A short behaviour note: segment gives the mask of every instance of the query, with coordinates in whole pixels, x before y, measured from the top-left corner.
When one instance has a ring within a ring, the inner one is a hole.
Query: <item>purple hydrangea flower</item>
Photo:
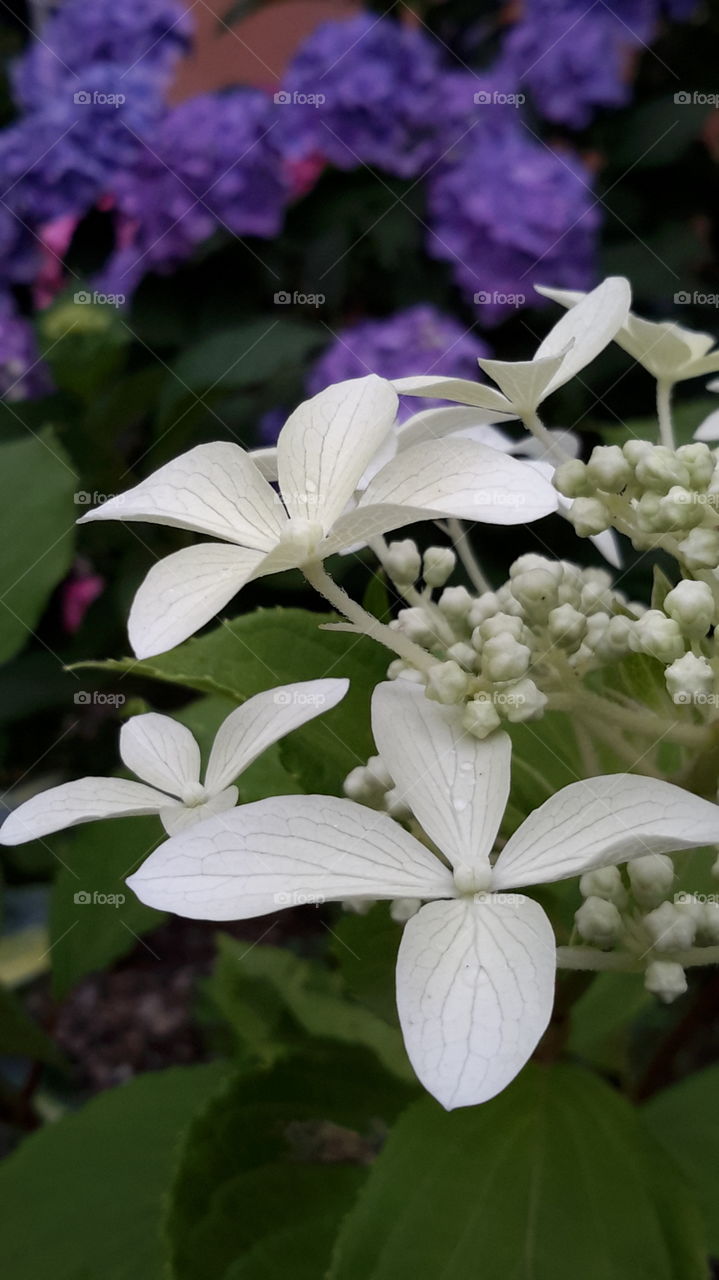
[[[248,89],[196,97],[171,110],[150,134],[131,167],[118,171],[110,187],[120,218],[120,247],[103,270],[103,286],[107,291],[129,293],[142,275],[151,270],[167,270],[188,258],[195,247],[221,226],[238,236],[273,237],[280,230],[287,194],[282,175],[281,161],[272,139],[275,118],[271,100],[259,90]]]
[[[586,128],[598,109],[621,107],[629,101],[631,90],[631,55],[649,44],[656,34],[663,7],[674,21],[688,18],[696,7],[696,0],[604,0],[589,6],[582,0],[526,0],[522,19],[514,25],[505,43],[501,64],[505,73],[529,89],[538,108],[549,120],[575,128]]]
[[[549,280],[561,282],[560,287],[587,289],[593,280],[597,232],[600,220],[590,185],[590,176],[578,157],[570,151],[556,152],[534,141],[522,127],[502,116],[496,127],[474,129],[453,158],[431,176],[428,190],[431,232],[428,248],[431,254],[450,263],[454,279],[467,297],[480,305],[482,322],[494,325],[514,308],[533,301],[532,284]]]
[[[354,169],[362,164],[373,165],[403,177],[417,176],[438,157],[443,113],[443,60],[440,46],[422,31],[367,14],[344,20],[327,22],[318,27],[299,49],[284,78],[282,92],[276,95],[283,149],[292,161],[315,153],[342,169]]]
[[[381,319],[364,320],[343,328],[312,367],[307,377],[307,391],[313,395],[333,383],[374,373],[389,379],[416,374],[440,373],[444,375],[475,379],[479,376],[477,360],[490,354],[485,342],[456,320],[428,304],[418,304]],[[401,400],[399,420],[439,402],[406,397]]]
[[[24,317],[20,316],[10,295],[0,293],[0,397],[14,401],[42,396],[50,390],[51,383],[48,369],[39,358],[32,326]]]
[[[115,65],[118,80],[131,71],[140,69],[159,87],[163,86],[176,60],[189,46],[193,26],[188,5],[177,0],[120,0],[65,0],[60,8],[43,26],[40,39],[33,41],[14,67],[13,82],[16,99],[25,110],[44,109],[55,96],[64,94],[70,84],[74,90],[83,91],[82,74],[94,63]]]

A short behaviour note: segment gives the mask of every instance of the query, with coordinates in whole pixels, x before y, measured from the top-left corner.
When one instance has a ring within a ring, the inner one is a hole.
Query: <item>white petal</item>
[[[169,802],[167,796],[139,783],[127,779],[87,777],[49,789],[35,796],[10,813],[0,828],[0,844],[14,845],[38,838],[59,830],[97,819],[157,813]]]
[[[535,359],[557,356],[566,351],[561,367],[553,377],[544,394],[549,394],[567,382],[594,359],[615,337],[627,320],[631,299],[631,290],[628,281],[622,277],[610,277],[589,293],[560,319],[536,350]]]
[[[515,417],[512,405],[507,398],[493,388],[466,379],[448,378],[441,375],[420,375],[392,380],[392,384],[397,392],[401,394],[442,399],[461,404],[477,407],[504,416]]]
[[[299,406],[290,417],[278,436],[278,473],[282,497],[291,516],[320,523],[328,530],[350,500],[362,475],[391,429],[397,412],[398,398],[390,383],[374,375],[333,385]]]
[[[512,362],[484,359],[479,361],[480,367],[496,382],[517,411],[523,414],[533,412],[547,393],[547,389],[555,376],[562,367],[567,353],[563,351],[550,357],[524,362]]]
[[[719,410],[715,410],[706,417],[694,433],[694,439],[697,441],[712,442],[719,440]]]
[[[686,378],[702,377],[719,370],[719,351],[711,353],[702,359],[696,359],[687,371],[682,376]]]
[[[504,452],[513,442],[492,424],[498,421],[507,422],[511,420],[509,416],[496,414],[486,410],[462,406],[426,410],[416,414],[397,427],[398,446],[401,450],[431,440],[443,438],[448,435],[461,434],[463,438],[473,439]]]
[[[336,706],[346,694],[350,682],[346,679],[320,679],[284,685],[264,691],[250,698],[227,717],[221,725],[214,740],[206,772],[205,785],[209,791],[216,792],[227,786],[269,747],[294,729]]]
[[[591,535],[590,540],[606,561],[615,569],[622,569],[623,563],[620,539],[614,530],[608,529],[597,535]]]
[[[251,918],[303,903],[342,900],[347,898],[380,899],[451,896],[454,891],[450,872],[431,853],[390,818],[350,801],[328,796],[275,797],[248,804],[206,821],[159,847],[128,881],[140,900],[190,918],[221,920]]]
[[[139,521],[181,528],[258,549],[269,550],[274,544],[288,520],[278,497],[245,451],[233,443],[219,443],[200,445],[167,464],[134,488],[109,500],[100,507],[84,515],[79,523],[95,520]]]
[[[397,505],[465,519],[503,525],[529,522],[557,510],[557,495],[552,486],[526,464],[498,451],[472,441],[449,437],[444,440],[429,442],[404,450],[373,479],[358,503],[358,511],[373,505]]]
[[[455,867],[461,864],[489,872],[489,856],[502,819],[510,788],[511,740],[501,731],[481,741],[463,731],[460,708],[442,706],[425,698],[424,689],[402,680],[378,685],[372,697],[372,727],[377,748],[397,788],[399,799],[407,804],[428,835]]]
[[[181,797],[187,789],[199,783],[201,760],[199,746],[188,728],[170,717],[155,713],[135,715],[123,725],[120,734],[120,755],[127,768],[144,781],[173,796]]]
[[[397,967],[397,1005],[408,1056],[422,1084],[447,1109],[486,1102],[507,1086],[527,1062],[548,1024],[553,1006],[556,959],[554,932],[540,905],[520,895],[487,896],[481,901],[433,902],[423,907],[406,925],[400,946]]]
[[[711,391],[709,392],[719,393],[719,379],[714,379],[706,384],[706,390]]]
[[[664,853],[719,843],[719,807],[672,784],[654,778],[618,774],[591,778],[566,786],[533,812],[510,838],[496,864],[492,883],[495,890],[558,881],[597,868],[616,864],[650,853]]]
[[[581,450],[581,441],[578,435],[570,429],[550,428],[547,433],[567,457],[572,458],[578,457]],[[512,452],[523,456],[529,459],[546,460],[548,451],[544,443],[533,436],[528,435],[522,440],[513,442]],[[556,456],[552,453],[552,466],[556,466]]]
[[[249,456],[252,461],[265,479],[271,482],[276,482],[278,478],[278,458],[276,445],[250,451]]]
[[[186,639],[212,618],[254,575],[265,559],[264,552],[218,543],[208,543],[190,547],[164,558],[154,565],[136,593],[129,616],[128,635],[137,658],[146,658],[165,652]]]
[[[169,806],[160,811],[159,816],[166,831],[171,837],[186,829],[232,808],[237,804],[239,794],[237,786],[231,786],[208,799],[200,805],[192,806],[186,806],[181,803]]]

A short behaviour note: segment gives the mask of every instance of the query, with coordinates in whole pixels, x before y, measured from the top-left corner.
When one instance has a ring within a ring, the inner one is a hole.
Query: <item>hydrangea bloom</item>
[[[115,64],[118,91],[122,91],[122,75],[138,67],[150,74],[157,85],[163,84],[177,57],[187,49],[192,29],[190,14],[178,0],[123,0],[122,5],[109,0],[94,0],[90,6],[83,0],[66,0],[42,28],[41,39],[33,41],[14,67],[13,84],[17,102],[28,111],[43,108],[53,99],[72,90],[83,90],[83,75],[92,64]]]
[[[596,238],[601,216],[593,203],[589,173],[576,155],[567,150],[560,155],[533,141],[520,125],[503,118],[491,127],[472,130],[450,161],[436,170],[429,178],[430,254],[450,263],[455,280],[466,295],[480,305],[483,322],[498,323],[514,306],[523,305],[534,281],[550,276],[584,283],[570,287],[586,288],[593,276]]]
[[[262,92],[249,89],[223,94],[207,94],[185,102],[167,114],[149,135],[133,166],[117,172],[111,186],[129,243],[117,252],[104,269],[103,282],[110,291],[129,292],[137,277],[151,269],[167,269],[188,258],[194,247],[222,225],[237,235],[271,237],[280,230],[286,196],[278,155],[272,141],[273,111],[271,102]]]
[[[308,393],[315,394],[331,384],[361,376],[369,370],[389,380],[418,372],[429,374],[440,368],[450,376],[473,378],[477,375],[477,360],[490,354],[486,344],[457,321],[428,304],[418,304],[381,319],[364,320],[343,328],[310,370],[307,382]],[[400,421],[418,410],[416,401],[412,404],[400,404]]]
[[[283,146],[290,159],[319,153],[341,169],[352,169],[365,162],[406,178],[417,175],[429,166],[438,153],[443,114],[443,61],[440,46],[421,30],[365,14],[354,18],[324,23],[306,40],[292,62],[283,81],[279,115]]]

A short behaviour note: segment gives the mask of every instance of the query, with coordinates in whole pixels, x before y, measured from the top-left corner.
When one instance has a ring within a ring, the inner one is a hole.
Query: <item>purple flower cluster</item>
[[[290,66],[278,96],[281,141],[288,157],[293,161],[317,154],[342,170],[371,165],[403,177],[414,177],[425,171],[439,155],[444,119],[443,94],[444,56],[440,45],[420,30],[366,13],[346,20],[325,22],[304,42]]]
[[[380,320],[364,320],[343,328],[309,371],[306,390],[313,395],[335,382],[365,376],[369,371],[390,379],[412,374],[442,373],[446,375],[473,379],[478,377],[477,359],[490,355],[487,345],[471,331],[430,305],[420,303]],[[437,402],[406,397],[401,403],[400,420]]]
[[[479,305],[483,322],[491,325],[530,301],[533,283],[549,280],[560,282],[560,287],[585,289],[592,283],[599,214],[592,194],[589,173],[574,152],[556,152],[534,140],[528,132],[504,117],[489,128],[478,127],[465,138],[458,155],[432,175],[428,191],[432,232],[428,248],[432,255],[450,263],[453,278],[469,300]]]
[[[584,0],[525,0],[522,17],[511,29],[504,46],[501,67],[507,81],[528,88],[538,109],[548,120],[576,129],[586,128],[599,108],[617,108],[628,103],[631,91],[632,57],[655,37],[664,6],[672,20],[686,20],[697,6],[694,0],[610,0],[588,5]]]
[[[287,195],[280,156],[271,143],[275,119],[270,99],[260,91],[248,89],[196,97],[171,110],[149,134],[133,165],[117,172],[109,187],[120,219],[121,246],[104,269],[102,287],[105,291],[129,294],[140,277],[151,270],[169,270],[189,257],[196,245],[207,239],[219,225],[237,236],[271,237],[280,231]]]

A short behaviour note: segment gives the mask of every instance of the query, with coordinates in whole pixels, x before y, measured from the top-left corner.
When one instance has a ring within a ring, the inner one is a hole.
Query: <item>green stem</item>
[[[544,446],[547,456],[557,467],[571,457],[554,438],[542,422],[536,410],[522,415],[522,420],[525,426]]]
[[[646,954],[638,956],[629,952],[601,951],[592,947],[560,946],[557,950],[557,968],[573,970],[640,972],[645,968]],[[692,947],[684,951],[664,952],[651,957],[679,964],[684,968],[719,964],[719,946]]]
[[[484,574],[476,558],[469,542],[467,532],[460,521],[455,518],[449,518],[447,522],[448,531],[453,543],[453,547],[460,559],[475,589],[481,593],[491,591],[491,586]]]
[[[301,567],[307,581],[359,630],[382,644],[404,660],[426,674],[435,665],[435,661],[429,653],[400,632],[382,623],[366,611],[328,576],[321,561],[311,561]]]
[[[659,378],[657,382],[657,392],[656,399],[660,438],[661,444],[673,451],[675,447],[671,409],[671,400],[674,383],[670,380]]]

